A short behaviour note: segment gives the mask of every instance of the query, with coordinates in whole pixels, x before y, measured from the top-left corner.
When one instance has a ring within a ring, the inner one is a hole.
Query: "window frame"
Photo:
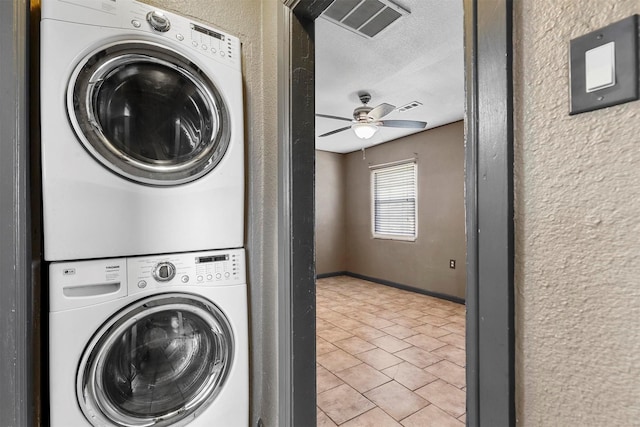
[[[415,242],[418,237],[418,166],[416,158],[412,158],[395,162],[370,166],[370,199],[371,235],[373,239],[392,240],[410,242]],[[414,188],[415,192],[414,203],[414,231],[413,235],[394,234],[382,233],[376,232],[376,203],[375,180],[376,174],[382,171],[406,165],[410,163],[413,167]]]

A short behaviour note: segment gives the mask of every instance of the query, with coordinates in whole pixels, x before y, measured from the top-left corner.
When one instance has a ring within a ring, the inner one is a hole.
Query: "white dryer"
[[[44,232],[44,258],[50,261],[97,258],[242,247],[244,238],[244,173],[243,98],[239,39],[202,23],[131,0],[41,0],[41,122]]]
[[[51,427],[112,426],[205,426],[246,427],[249,423],[247,298],[243,249],[187,253],[161,256],[120,258],[50,263],[49,365],[50,369],[50,423]]]

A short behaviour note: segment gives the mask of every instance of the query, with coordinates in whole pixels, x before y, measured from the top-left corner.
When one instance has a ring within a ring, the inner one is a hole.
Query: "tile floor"
[[[317,427],[334,426],[354,427],[359,426],[384,427],[388,426],[423,427],[465,426],[465,306],[459,304],[346,276],[339,276],[317,280]]]

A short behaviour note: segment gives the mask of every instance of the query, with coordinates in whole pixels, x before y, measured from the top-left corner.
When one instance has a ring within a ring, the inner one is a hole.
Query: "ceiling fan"
[[[363,105],[356,108],[353,113],[353,119],[330,115],[322,114],[316,114],[317,117],[327,118],[352,122],[351,125],[344,127],[319,135],[319,137],[324,137],[344,131],[351,128],[357,136],[362,139],[369,139],[376,133],[379,127],[388,127],[405,128],[424,129],[427,124],[426,122],[410,120],[380,120],[384,117],[396,109],[396,107],[387,103],[383,103],[373,108],[367,105],[371,98],[370,93],[360,93],[359,97]]]

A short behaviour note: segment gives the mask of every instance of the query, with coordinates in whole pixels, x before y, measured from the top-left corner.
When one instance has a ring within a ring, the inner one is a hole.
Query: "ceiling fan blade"
[[[392,112],[396,107],[390,104],[384,103],[382,103],[371,110],[368,114],[368,116],[374,120],[378,120],[383,117]]]
[[[427,122],[408,120],[386,120],[384,121],[380,121],[377,125],[386,127],[407,128],[426,128]]]
[[[339,120],[347,121],[352,122],[353,120],[351,119],[337,116],[329,115],[322,114],[316,113],[316,116],[319,117],[334,119]]]
[[[326,133],[318,136],[319,137],[323,137],[335,134],[351,128],[351,126],[347,126],[347,127],[340,128]]]

